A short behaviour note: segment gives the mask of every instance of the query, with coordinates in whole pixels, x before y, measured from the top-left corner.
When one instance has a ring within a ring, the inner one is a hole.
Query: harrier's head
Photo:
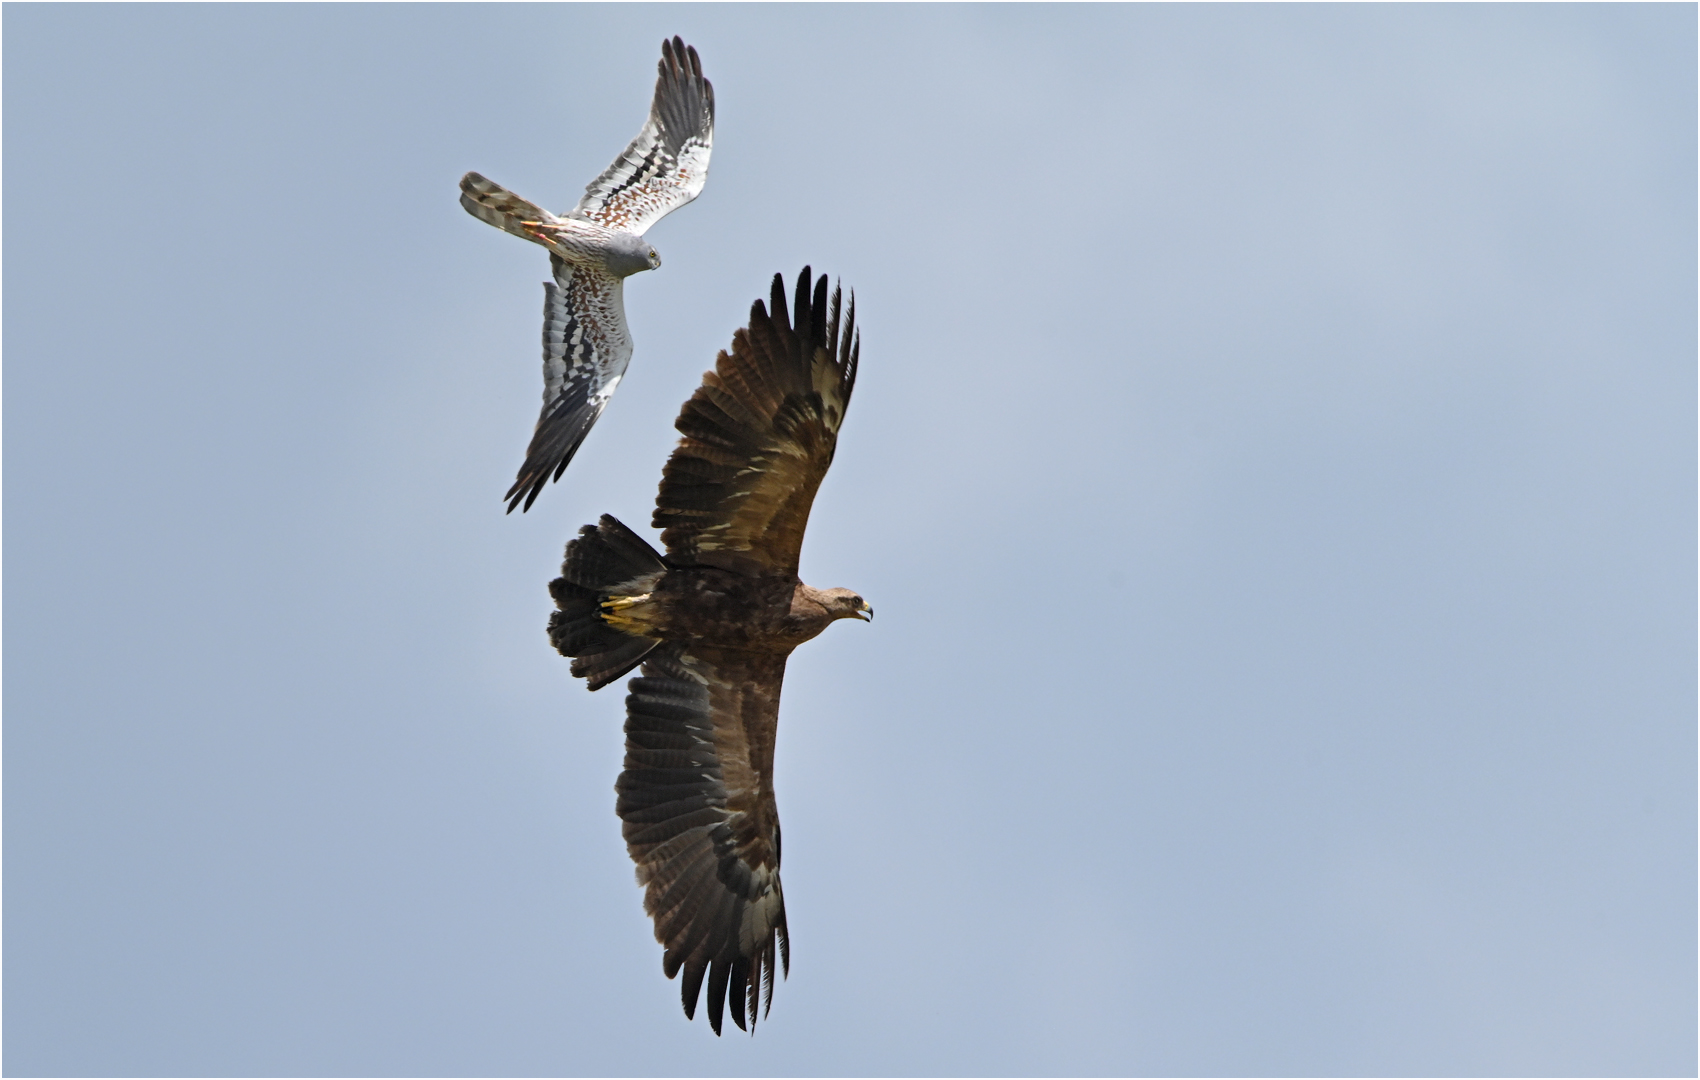
[[[661,260],[654,247],[640,235],[624,232],[615,232],[605,253],[605,264],[608,270],[617,277],[624,278],[640,272],[657,268],[661,265]]]

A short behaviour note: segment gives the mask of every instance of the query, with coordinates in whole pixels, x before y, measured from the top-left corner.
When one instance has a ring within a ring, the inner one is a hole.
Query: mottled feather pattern
[[[545,408],[562,396],[570,369],[575,383],[586,381],[593,364],[594,350],[584,333],[584,323],[574,314],[568,296],[567,286],[573,275],[572,267],[558,256],[550,255],[556,281],[544,283],[545,297],[542,335],[544,386],[543,397]],[[588,391],[580,391],[583,397],[588,397]]]
[[[854,325],[854,299],[844,310],[840,290],[833,290],[829,303],[825,277],[812,281],[807,267],[799,276],[791,309],[787,309],[783,278],[775,276],[769,308],[756,301],[747,327],[736,332],[730,352],[723,351],[675,423],[683,437],[664,470],[653,521],[673,563],[795,574],[811,502],[834,456],[837,435],[854,386],[860,341]]]
[[[623,830],[658,940],[665,947],[664,972],[671,978],[682,971],[681,998],[687,1016],[693,1018],[705,975],[709,986],[707,1009],[711,1026],[718,1035],[727,1004],[738,1027],[754,1026],[761,1006],[770,1006],[775,963],[788,972],[788,943],[779,870],[778,823],[771,796],[772,744],[784,658],[669,645],[655,651],[644,661],[642,677],[631,680],[627,708],[625,769],[616,787]]]
[[[705,184],[712,148],[714,101],[712,85],[704,78],[697,52],[677,37],[665,43],[649,120],[625,151],[587,189],[572,215],[641,235],[664,215],[696,198]]]
[[[632,345],[623,316],[623,281],[610,275],[576,267],[554,254],[550,255],[556,281],[546,284],[543,334],[544,404],[517,478],[505,496],[509,512],[521,505],[527,510],[547,483],[560,477],[611,398],[629,363]]]

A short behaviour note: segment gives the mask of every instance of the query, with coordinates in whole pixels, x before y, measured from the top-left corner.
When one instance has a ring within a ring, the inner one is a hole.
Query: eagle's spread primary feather
[[[575,659],[571,670],[594,690],[643,664],[627,699],[625,768],[619,779],[617,809],[670,979],[680,974],[683,1009],[692,1018],[706,977],[708,1020],[718,1035],[728,1002],[735,1024],[751,1027],[771,1000],[774,973],[788,971],[789,951],[780,869],[781,843],[772,777],[778,708],[786,660],[792,650],[839,618],[872,616],[871,608],[849,589],[813,590],[797,578],[800,547],[815,494],[832,460],[838,434],[855,382],[859,351],[853,303],[841,312],[841,295],[803,269],[789,313],[782,280],[775,275],[770,308],[756,301],[748,322],[682,410],[675,425],[683,436],[665,466],[653,516],[667,550],[663,556],[615,518],[605,516],[568,544],[548,631],[557,650]]]
[[[518,476],[505,496],[510,513],[517,505],[528,510],[546,483],[559,478],[614,393],[633,351],[623,309],[623,277],[659,265],[659,258],[641,237],[657,220],[698,196],[705,182],[712,146],[715,99],[696,52],[677,37],[663,43],[657,83],[648,121],[621,155],[591,184],[572,211],[560,218],[473,172],[461,179],[461,204],[473,217],[549,248],[554,282],[545,283],[543,354],[545,390],[542,410]]]

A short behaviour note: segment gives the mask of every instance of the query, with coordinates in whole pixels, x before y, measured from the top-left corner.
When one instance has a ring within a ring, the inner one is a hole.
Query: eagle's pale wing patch
[[[622,282],[608,274],[572,265],[551,253],[555,282],[546,283],[542,340],[545,389],[542,410],[518,476],[506,496],[509,512],[522,504],[527,510],[546,484],[561,475],[612,396],[631,358],[632,346],[623,315]]]
[[[770,1004],[775,967],[788,972],[788,941],[780,877],[780,833],[772,785],[774,739],[785,657],[674,644],[660,647],[644,661],[641,676],[631,680],[627,706],[625,766],[617,784],[617,810],[658,941],[665,947],[664,972],[670,979],[683,972],[681,991],[686,1017],[693,1017],[706,975],[710,1026],[719,1034],[726,1003],[740,1029],[755,1023],[762,999]]]
[[[665,42],[649,120],[622,154],[590,185],[572,213],[611,228],[641,234],[667,214],[693,200],[704,187],[712,148],[714,105],[712,85],[704,78],[697,52],[677,37]]]
[[[775,275],[770,311],[757,300],[747,327],[736,332],[730,353],[723,351],[675,422],[683,437],[664,468],[653,520],[675,566],[715,566],[740,572],[795,574],[812,501],[833,459],[837,435],[854,386],[860,343],[854,327],[854,299],[841,316],[841,293],[835,289],[829,303],[824,275],[810,289],[810,269],[799,274],[792,312],[787,313],[783,280]]]

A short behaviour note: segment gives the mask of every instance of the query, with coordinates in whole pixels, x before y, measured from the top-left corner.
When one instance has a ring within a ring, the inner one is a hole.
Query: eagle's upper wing
[[[648,122],[622,154],[591,184],[571,214],[609,227],[641,235],[660,218],[697,197],[705,182],[712,147],[714,104],[712,85],[704,78],[697,52],[677,37],[663,43],[659,74]]]
[[[682,999],[686,1016],[692,1018],[706,973],[710,1025],[720,1034],[723,1007],[729,1000],[737,1026],[754,1025],[761,997],[770,1003],[776,958],[788,973],[788,940],[780,877],[780,832],[772,786],[774,739],[785,657],[668,643],[649,655],[627,698],[625,766],[617,784],[617,810],[659,942],[665,947],[664,972],[670,979],[683,970]]]
[[[860,344],[854,326],[854,298],[840,323],[840,290],[833,291],[829,307],[824,275],[810,288],[810,269],[805,267],[797,280],[793,319],[787,315],[782,277],[774,275],[771,314],[759,300],[752,307],[749,325],[735,333],[731,353],[720,352],[715,366],[683,408],[675,424],[683,437],[665,466],[653,518],[674,566],[714,566],[739,572],[795,574],[812,501],[832,461],[838,432],[854,385]]]
[[[505,497],[509,512],[522,503],[527,511],[543,487],[552,479],[559,478],[613,394],[630,361],[632,346],[624,315],[621,280],[609,274],[570,264],[551,252],[555,282],[546,283],[542,342],[545,385],[542,410],[517,478]]]

